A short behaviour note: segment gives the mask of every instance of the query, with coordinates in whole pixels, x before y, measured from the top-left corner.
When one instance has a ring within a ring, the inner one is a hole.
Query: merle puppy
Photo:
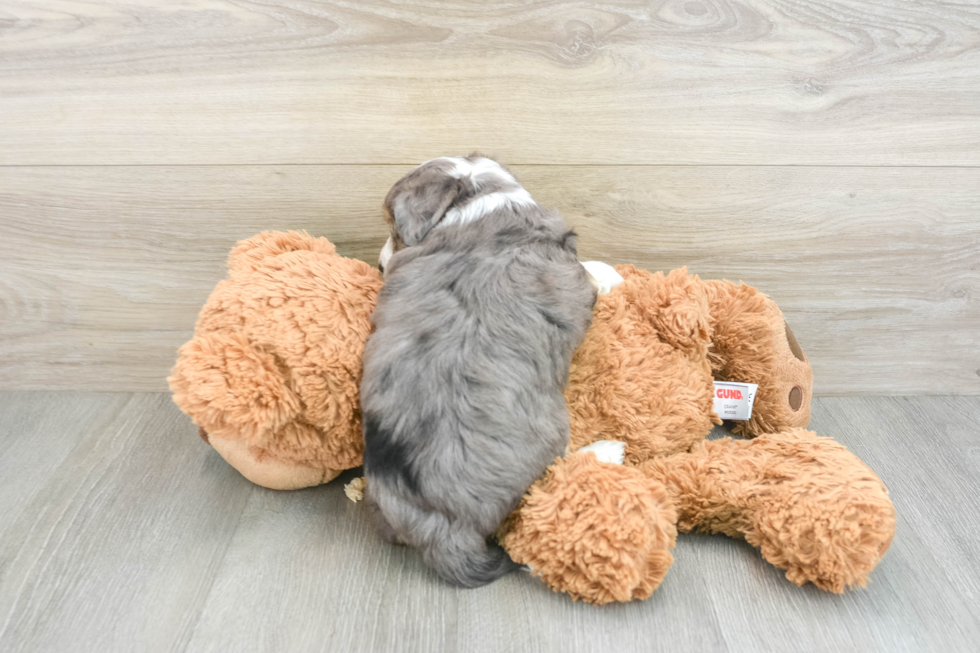
[[[516,567],[504,551],[487,539],[556,456],[563,455],[569,440],[569,420],[563,394],[572,355],[589,325],[596,293],[576,255],[575,237],[559,214],[540,207],[508,171],[489,158],[476,156],[429,160],[396,183],[386,197],[384,211],[392,233],[379,261],[386,278],[373,317],[375,329],[366,346],[361,394],[365,442],[364,463],[369,499],[385,539],[419,548],[426,562],[450,583],[471,588],[489,583]]]

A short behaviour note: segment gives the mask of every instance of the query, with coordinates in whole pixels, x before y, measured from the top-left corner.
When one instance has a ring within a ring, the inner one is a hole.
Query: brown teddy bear
[[[806,431],[812,387],[811,368],[776,304],[750,286],[701,279],[682,270],[655,274],[620,265],[617,286],[598,298],[592,326],[574,358],[566,395],[572,422],[571,454],[555,462],[501,528],[498,537],[510,554],[555,590],[595,604],[648,597],[670,568],[677,530],[715,532],[744,537],[799,585],[808,581],[836,593],[851,585],[862,585],[891,542],[895,511],[879,478],[841,445]],[[182,347],[170,381],[175,401],[199,426],[202,434],[226,460],[254,482],[277,490],[327,483],[342,470],[361,465],[361,428],[357,394],[361,354],[370,330],[369,316],[383,281],[369,265],[338,256],[327,240],[291,232],[262,234],[239,244],[229,256],[229,278],[219,283],[200,314],[193,339]],[[713,410],[715,380],[757,383],[751,417],[733,430],[753,440],[704,440],[718,419]]]
[[[841,593],[846,586],[862,586],[891,543],[895,527],[894,509],[884,485],[870,469],[841,445],[807,431],[813,372],[776,304],[750,286],[721,281],[703,281],[683,270],[652,274],[627,265],[616,268],[624,280],[611,292],[598,298],[591,329],[573,359],[566,397],[571,415],[573,454],[557,461],[533,487],[499,532],[499,538],[514,560],[527,565],[552,588],[595,604],[645,598],[659,585],[670,566],[676,530],[721,533],[745,538],[795,583],[811,582],[823,589]],[[714,380],[758,383],[751,419],[738,423],[735,433],[760,436],[750,440],[704,440],[717,419],[712,409]],[[624,466],[603,462],[585,449],[596,440],[625,442]]]

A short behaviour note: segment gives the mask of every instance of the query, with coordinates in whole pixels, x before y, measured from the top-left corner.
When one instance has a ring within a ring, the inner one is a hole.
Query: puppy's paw
[[[625,443],[619,441],[599,440],[577,450],[577,452],[589,451],[594,453],[599,461],[613,464],[622,465],[624,461],[625,453]]]
[[[582,263],[588,274],[592,285],[596,288],[599,295],[608,294],[614,288],[624,281],[623,277],[611,266],[601,261],[587,261]]]

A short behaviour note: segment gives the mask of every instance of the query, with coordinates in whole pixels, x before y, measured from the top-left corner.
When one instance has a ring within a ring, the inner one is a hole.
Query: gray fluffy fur
[[[436,226],[450,208],[501,188],[499,180],[453,179],[437,159],[410,173],[393,187],[384,205],[399,249],[390,259],[373,319],[375,327],[365,350],[361,397],[365,435],[365,473],[368,479],[368,497],[386,539],[419,548],[426,562],[452,584],[473,588],[490,582],[516,567],[503,550],[487,540],[519,502],[525,491],[568,446],[569,419],[563,395],[572,355],[589,325],[596,294],[577,258],[574,236],[560,216],[537,205],[500,208],[469,224]]]

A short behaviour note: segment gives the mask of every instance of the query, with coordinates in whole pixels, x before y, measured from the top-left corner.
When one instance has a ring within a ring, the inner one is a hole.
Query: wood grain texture
[[[0,412],[0,441],[4,451],[0,459],[0,505],[5,517],[0,522],[0,538],[3,528],[14,522],[32,502],[37,493],[55,478],[60,466],[71,457],[73,451],[87,431],[104,429],[108,420],[113,419],[129,398],[121,394],[86,395],[50,393],[4,395]],[[0,558],[0,578],[6,570],[5,560]]]
[[[540,202],[558,208],[579,232],[581,256],[657,270],[685,266],[707,278],[727,278],[757,285],[780,304],[814,365],[817,394],[980,394],[980,218],[980,168],[891,168],[514,166],[515,171]],[[333,240],[341,253],[374,262],[385,238],[379,200],[407,166],[278,166],[128,167],[0,167],[0,388],[65,388],[111,390],[163,390],[177,347],[190,337],[196,313],[224,271],[224,261],[233,243],[265,229],[305,229]]]
[[[0,6],[0,164],[409,163],[476,148],[499,154],[512,163],[676,164],[980,165],[980,6],[973,2],[881,3],[870,0],[679,0],[578,3],[556,0],[529,3],[340,1],[240,2],[231,0],[46,2],[41,0],[4,0]]]
[[[84,395],[91,408],[65,410],[79,403],[79,395],[9,393],[0,396],[0,415],[12,411],[36,415],[35,419],[0,423],[5,458],[8,446],[23,450],[21,476],[33,483],[43,482],[20,511],[0,510],[0,651],[88,650],[179,650],[185,645],[253,487],[220,459],[205,456],[184,438],[187,422],[165,395]],[[87,411],[98,412],[98,420],[84,419]],[[65,456],[63,450],[68,443],[75,444]]]
[[[773,642],[786,642],[785,650],[965,651],[975,646],[980,618],[974,606],[978,593],[980,546],[962,527],[980,517],[980,458],[976,454],[980,440],[972,420],[976,419],[979,399],[954,397],[901,398],[825,398],[814,402],[810,428],[822,435],[835,438],[864,460],[886,482],[897,511],[896,536],[885,558],[873,574],[867,591],[850,592],[823,603],[822,593],[813,587],[797,588],[789,584],[760,558],[742,554],[726,544],[724,553],[727,563],[719,565],[723,577],[711,587],[710,595],[731,650],[782,650]],[[861,615],[876,614],[872,621]]]
[[[980,397],[822,398],[814,402],[811,428],[844,443],[877,471],[889,487],[898,512],[896,539],[866,588],[839,596],[792,584],[746,543],[721,536],[681,536],[666,580],[648,601],[597,608],[568,600],[527,575],[514,574],[479,590],[456,590],[436,580],[413,551],[381,543],[364,508],[345,499],[343,485],[356,470],[325,486],[296,492],[276,492],[250,486],[197,438],[195,427],[162,394],[0,393],[0,441],[21,460],[19,482],[34,487],[25,511],[0,511],[0,651],[33,651],[308,651],[623,651],[915,651],[972,652],[980,635],[980,619],[975,608],[980,590],[980,444],[975,425],[980,419]],[[52,461],[37,453],[52,448]]]

